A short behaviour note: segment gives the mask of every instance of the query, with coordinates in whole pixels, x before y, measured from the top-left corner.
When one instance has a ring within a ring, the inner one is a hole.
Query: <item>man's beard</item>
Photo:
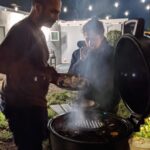
[[[49,21],[50,22],[45,22],[43,25],[49,28],[51,28],[55,22]]]
[[[57,21],[55,21],[50,18],[48,19],[43,16],[45,16],[43,12],[42,12],[39,17],[39,19],[38,19],[41,24],[41,26],[45,26],[49,28],[53,27],[51,26]]]

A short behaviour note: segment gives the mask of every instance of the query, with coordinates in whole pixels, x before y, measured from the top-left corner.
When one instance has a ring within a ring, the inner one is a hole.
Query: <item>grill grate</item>
[[[98,120],[82,120],[84,121],[79,121],[74,124],[75,127],[82,128],[90,128],[88,129],[93,128],[99,128],[103,126],[104,125],[103,122],[102,122]]]

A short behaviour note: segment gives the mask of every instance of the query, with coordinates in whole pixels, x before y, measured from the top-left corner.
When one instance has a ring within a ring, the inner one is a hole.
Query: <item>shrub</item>
[[[107,39],[111,46],[115,47],[118,41],[121,36],[121,31],[115,30],[111,30],[113,31],[109,31],[107,34]]]

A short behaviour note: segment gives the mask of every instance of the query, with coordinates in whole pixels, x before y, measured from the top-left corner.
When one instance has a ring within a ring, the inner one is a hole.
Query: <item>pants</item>
[[[42,150],[42,141],[47,138],[48,138],[48,134],[47,123],[48,119],[47,108],[39,107],[31,106],[33,107],[28,107],[16,108],[11,106],[7,106],[6,104],[4,112],[5,115],[8,120],[9,126],[12,132],[13,132],[15,143],[18,148],[18,150]]]

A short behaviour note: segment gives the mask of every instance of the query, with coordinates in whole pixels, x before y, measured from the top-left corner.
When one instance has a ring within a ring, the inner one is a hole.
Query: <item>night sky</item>
[[[119,0],[121,1],[117,0],[62,0],[63,4],[62,10],[64,6],[67,6],[68,8],[68,12],[66,13],[62,12],[60,15],[60,19],[67,20],[80,20],[92,17],[97,17],[101,19],[104,19],[106,15],[111,15],[111,18],[126,18],[126,15],[125,17],[124,13],[127,9],[130,13],[128,17],[129,17],[129,19],[141,17],[145,19],[146,23],[146,28],[149,27],[150,27],[150,10],[146,10],[146,5],[149,4],[150,4],[150,0],[146,0],[146,2],[144,3],[139,2],[142,0]],[[31,7],[31,0],[0,0],[0,5],[4,6],[11,7],[10,5],[11,3],[15,3],[20,6],[20,10],[27,11],[29,12]],[[115,8],[114,6],[114,2],[115,2],[118,1],[120,4],[118,8]],[[89,11],[88,8],[89,4],[93,5],[93,11]]]

